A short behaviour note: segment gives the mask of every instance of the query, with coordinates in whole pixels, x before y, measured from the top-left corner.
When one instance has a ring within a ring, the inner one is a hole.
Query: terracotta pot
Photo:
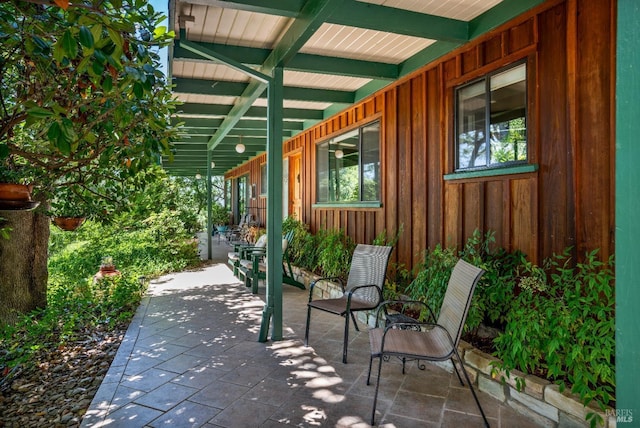
[[[62,230],[69,231],[73,231],[77,229],[81,225],[85,219],[84,217],[54,217],[53,220],[54,224]]]
[[[100,272],[105,273],[117,272],[115,265],[102,265],[100,268]]]
[[[31,194],[32,186],[12,183],[0,183],[0,200],[21,201],[31,201]]]
[[[96,281],[106,277],[115,276],[120,275],[120,271],[118,271],[114,265],[101,265],[99,270],[94,276],[94,281]]]

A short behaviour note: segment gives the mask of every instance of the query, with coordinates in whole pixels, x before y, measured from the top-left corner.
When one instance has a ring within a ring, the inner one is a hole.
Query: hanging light
[[[239,140],[240,142],[235,146],[235,150],[239,153],[243,153],[245,150],[245,146],[246,145],[242,144],[242,135],[240,135]]]
[[[215,168],[215,163],[213,160],[211,163],[211,168]]]
[[[337,149],[334,154],[337,159],[342,159],[344,155],[344,153],[341,149]]]
[[[202,177],[200,173],[198,171],[195,175],[195,179],[200,180]]]

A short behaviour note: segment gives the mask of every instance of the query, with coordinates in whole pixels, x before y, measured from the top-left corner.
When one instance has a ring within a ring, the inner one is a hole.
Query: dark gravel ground
[[[110,366],[128,326],[124,325],[110,331],[103,331],[99,328],[92,331],[85,331],[81,338],[71,341],[54,349],[44,349],[40,351],[36,366],[18,366],[11,370],[5,369],[0,372],[0,427],[78,427]]]

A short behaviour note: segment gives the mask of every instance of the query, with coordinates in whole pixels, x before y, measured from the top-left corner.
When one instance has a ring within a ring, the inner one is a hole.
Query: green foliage
[[[455,250],[450,248],[442,248],[439,244],[432,250],[427,249],[424,253],[423,261],[417,268],[417,274],[414,280],[410,283],[405,292],[410,300],[422,301],[431,309],[437,318],[445,294],[448,281],[454,266],[458,259]]]
[[[146,285],[141,279],[156,276],[166,272],[180,270],[199,263],[197,244],[174,211],[166,209],[140,222],[130,220],[136,214],[122,214],[116,223],[101,223],[88,220],[83,227],[73,234],[51,229],[49,253],[49,282],[46,308],[24,315],[15,326],[0,326],[0,348],[8,351],[0,356],[0,367],[21,364],[30,364],[37,360],[39,353],[81,337],[93,328],[110,329],[129,321],[137,308]],[[93,281],[94,276],[106,258],[110,258],[122,275]]]
[[[60,186],[85,184],[94,190],[112,181],[118,182],[154,163],[159,153],[169,154],[170,145],[177,132],[170,119],[176,105],[163,72],[158,49],[173,41],[173,34],[159,25],[164,17],[147,4],[142,7],[139,1],[88,1],[63,10],[55,6],[14,0],[0,3],[0,58],[0,103],[3,107],[0,116],[0,173],[15,182],[34,182],[47,193]],[[110,194],[101,193],[107,200]]]
[[[287,217],[282,223],[283,235],[293,230],[294,234],[288,248],[288,253],[292,264],[301,268],[311,271],[316,271],[316,267],[318,263],[318,249],[315,237],[309,231],[309,227],[294,217]]]
[[[10,233],[13,229],[10,227],[5,225],[6,223],[6,219],[1,217],[0,218],[0,239],[6,239],[6,240],[10,239]]]
[[[224,226],[230,223],[231,214],[229,210],[223,206],[219,204],[212,204],[211,219],[213,226]]]
[[[614,261],[612,256],[606,263],[597,259],[597,249],[585,255],[585,262],[577,263],[573,268],[568,250],[545,261],[542,268],[526,263],[520,275],[511,311],[507,314],[505,331],[495,341],[498,356],[503,362],[496,366],[507,371],[517,369],[532,373],[542,370],[546,371],[548,379],[559,384],[562,389],[571,384],[571,392],[578,394],[584,405],[593,401],[603,408],[613,400],[615,385],[615,336]],[[592,414],[592,426],[597,423]]]
[[[350,268],[351,258],[356,246],[352,239],[341,230],[323,230],[317,234],[318,256],[317,266],[323,272],[323,276],[332,277],[338,277],[346,279]]]
[[[505,316],[511,309],[516,278],[513,273],[526,261],[525,255],[519,251],[510,253],[503,249],[495,247],[495,232],[489,230],[484,236],[476,229],[473,234],[467,241],[457,256],[481,268],[485,271],[476,289],[467,320],[467,328],[476,329],[481,322],[502,327],[506,321]]]

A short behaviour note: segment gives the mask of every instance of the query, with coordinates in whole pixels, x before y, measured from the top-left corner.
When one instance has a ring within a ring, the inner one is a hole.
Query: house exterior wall
[[[616,0],[551,0],[474,40],[284,143],[284,154],[302,151],[303,173],[303,194],[302,219],[314,232],[323,228],[341,228],[357,242],[369,243],[384,230],[391,237],[402,227],[403,231],[392,258],[410,268],[421,260],[423,250],[437,244],[461,246],[476,228],[482,232],[495,231],[496,245],[512,250],[520,249],[535,263],[572,245],[576,256],[599,247],[602,257],[607,257],[614,251],[614,160],[615,28]],[[471,178],[454,175],[454,93],[457,86],[523,59],[527,60],[529,72],[528,89],[528,119],[529,163],[538,168],[534,171]],[[381,122],[381,206],[377,208],[323,206],[315,204],[315,144],[352,127],[380,118]],[[241,169],[250,169],[253,182],[259,182],[259,158],[228,174],[237,177]]]

